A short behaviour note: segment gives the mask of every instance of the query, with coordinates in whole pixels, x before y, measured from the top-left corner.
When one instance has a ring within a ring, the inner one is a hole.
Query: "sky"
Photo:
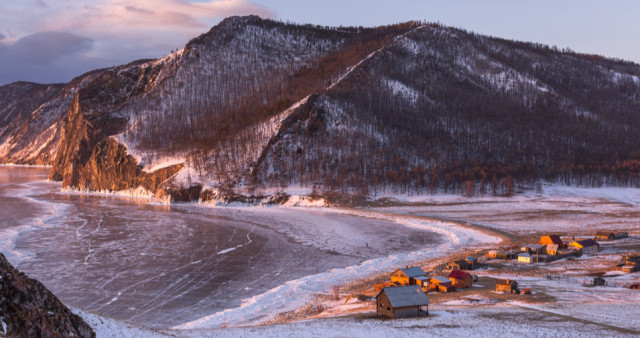
[[[277,20],[333,26],[375,26],[414,20],[426,20],[498,37],[543,43],[586,53],[591,53],[629,60],[640,63],[640,1],[634,0],[564,0],[540,0],[532,1],[510,0],[449,0],[443,1],[417,0],[126,0],[0,0],[0,85],[16,81],[29,81],[42,83],[67,82],[74,77],[91,70],[127,63],[137,59],[161,57],[184,46],[188,40],[205,32],[227,16],[253,14]]]

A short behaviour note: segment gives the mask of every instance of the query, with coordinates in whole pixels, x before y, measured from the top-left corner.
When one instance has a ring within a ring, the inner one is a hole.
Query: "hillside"
[[[65,85],[10,84],[0,87],[0,120],[0,162],[8,163],[53,164],[51,179],[63,180],[63,186],[86,190],[122,190],[141,187],[150,192],[180,200],[217,197],[219,192],[248,187],[250,191],[294,185],[355,193],[426,193],[430,192],[511,193],[515,184],[533,188],[540,180],[590,186],[609,185],[638,186],[640,163],[640,65],[533,44],[483,36],[439,25],[414,22],[374,28],[340,28],[286,24],[252,16],[228,18],[168,57],[90,72]]]

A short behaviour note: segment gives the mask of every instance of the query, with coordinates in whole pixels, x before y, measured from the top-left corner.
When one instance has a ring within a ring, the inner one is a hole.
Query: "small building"
[[[423,289],[423,291],[427,292],[429,288],[429,282],[430,278],[426,276],[417,276],[419,277],[415,277],[414,279],[416,283],[415,284],[419,286]]]
[[[558,252],[560,248],[559,245],[555,244],[547,244],[546,249],[547,254],[550,255],[558,255]]]
[[[630,273],[638,271],[638,266],[632,265],[625,265],[620,268],[621,271]]]
[[[455,288],[452,283],[450,279],[443,276],[436,276],[429,279],[430,286],[429,284],[429,290],[437,291],[445,293],[451,292],[455,291]]]
[[[636,266],[640,265],[640,256],[632,254],[628,254],[623,256],[623,260],[626,265],[632,265]]]
[[[582,251],[582,253],[596,253],[600,251],[600,247],[598,243],[592,239],[584,239],[586,240],[582,240],[571,242],[568,246]]]
[[[384,316],[390,318],[401,318],[416,317],[428,315],[428,311],[429,299],[418,285],[384,288],[376,297],[376,310],[378,316]]]
[[[457,289],[472,287],[473,279],[471,275],[469,273],[458,270],[453,270],[448,276],[451,281],[453,286]]]
[[[560,249],[561,248],[563,247],[563,242],[560,237],[559,235],[547,235],[545,236],[541,236],[540,244],[546,245],[550,244],[554,244],[559,245]]]
[[[604,278],[600,277],[595,277],[594,279],[593,277],[592,284],[594,286],[605,286],[606,284],[606,280]]]
[[[446,268],[446,270],[452,271],[457,270],[467,270],[470,268],[470,264],[465,260],[458,260],[447,263]]]
[[[533,262],[533,256],[532,256],[528,253],[522,253],[518,255],[518,262],[521,263],[525,263],[529,264]]]
[[[599,230],[596,234],[595,239],[596,240],[604,241],[615,240],[625,238],[629,237],[627,232],[600,231]]]
[[[520,251],[523,252],[531,254],[539,254],[543,253],[546,247],[546,245],[542,244],[528,244],[521,246]]]
[[[412,267],[408,267],[396,270],[391,275],[391,282],[394,282],[404,286],[411,285],[416,285],[415,278],[421,276],[426,276],[426,272],[425,272],[419,267],[414,266]]]
[[[495,250],[491,250],[484,256],[487,257],[489,259],[506,259],[506,255],[503,251]]]
[[[513,259],[517,259],[518,255],[521,253],[520,251],[516,249],[512,249],[505,252],[505,259],[509,260]]]
[[[470,266],[469,269],[475,269],[478,267],[478,263],[479,263],[477,258],[475,257],[470,256],[465,259],[465,260],[469,265]]]
[[[496,286],[496,291],[498,292],[519,293],[518,287],[518,283],[516,281],[508,279],[498,279],[495,284]]]

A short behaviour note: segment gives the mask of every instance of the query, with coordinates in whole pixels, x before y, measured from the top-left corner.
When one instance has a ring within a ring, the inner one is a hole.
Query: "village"
[[[348,314],[367,313],[380,318],[429,317],[429,306],[450,307],[481,306],[499,304],[517,304],[524,307],[552,303],[558,298],[571,297],[571,288],[581,288],[615,290],[626,289],[634,293],[640,291],[640,237],[629,237],[627,232],[599,231],[593,237],[579,236],[542,235],[536,243],[521,243],[495,248],[470,250],[457,253],[454,258],[424,268],[419,266],[405,266],[382,276],[341,288],[336,286],[331,295],[327,296],[333,303],[307,307],[301,318],[320,318]],[[562,283],[562,289],[550,285],[555,282]],[[281,320],[292,320],[294,315],[289,313],[290,318]]]

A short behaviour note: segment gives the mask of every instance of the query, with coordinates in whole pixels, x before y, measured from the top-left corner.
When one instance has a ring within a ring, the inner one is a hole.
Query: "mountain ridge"
[[[58,135],[54,161],[43,156],[38,164],[54,163],[50,179],[63,180],[63,186],[84,190],[122,190],[143,187],[152,193],[177,197],[180,191],[199,185],[197,190],[298,185],[369,194],[387,190],[406,193],[462,192],[467,193],[509,193],[515,183],[531,187],[541,180],[582,185],[638,185],[640,162],[638,116],[640,109],[640,66],[630,62],[559,50],[548,46],[489,37],[435,24],[413,22],[375,28],[339,28],[287,24],[253,16],[228,18],[185,45],[183,49],[161,59],[136,61],[127,65],[91,72],[75,79],[58,100],[67,112],[56,111],[57,123],[48,136]],[[0,157],[4,163],[16,160],[6,155]],[[161,168],[162,173],[147,172],[152,168]],[[5,150],[10,142],[0,137]]]

